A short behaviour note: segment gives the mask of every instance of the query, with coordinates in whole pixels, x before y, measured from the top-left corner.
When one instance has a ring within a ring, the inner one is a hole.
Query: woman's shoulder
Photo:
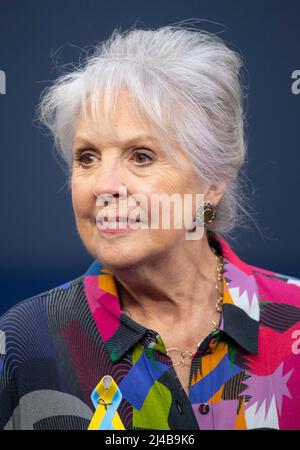
[[[62,284],[23,300],[17,303],[7,311],[0,318],[0,375],[6,361],[9,365],[9,369],[13,369],[21,363],[25,361],[47,353],[47,348],[51,345],[52,337],[60,327],[72,320],[69,316],[78,312],[84,302],[84,298],[83,275],[66,283]],[[80,320],[80,314],[78,314],[78,320]]]
[[[235,252],[231,244],[225,240],[222,236],[216,234],[221,252],[229,266],[226,270],[229,271],[228,277],[233,286],[240,286],[243,291],[243,286],[249,285],[249,292],[251,293],[255,287],[254,279],[257,286],[257,293],[261,302],[273,302],[277,301],[282,303],[293,302],[300,308],[300,279],[299,277],[257,266],[246,260],[241,259],[238,253]],[[211,239],[215,236],[213,233]]]
[[[0,327],[9,320],[15,318],[15,319],[22,318],[24,319],[24,314],[30,318],[36,317],[45,312],[49,306],[54,307],[57,302],[57,306],[62,305],[63,301],[69,299],[70,297],[74,297],[75,292],[78,291],[83,283],[83,276],[80,276],[69,281],[46,290],[32,296],[19,301],[5,312],[0,318]]]
[[[278,272],[261,267],[258,267],[253,265],[249,265],[254,276],[260,292],[260,299],[262,302],[267,301],[293,304],[296,306],[300,307],[300,278],[286,273]]]
[[[70,332],[72,324],[76,325],[76,332],[87,316],[86,313],[83,280],[83,276],[79,277],[23,300],[12,307],[0,317],[0,431],[11,419],[19,424],[20,415],[19,402],[21,396],[27,396],[27,401],[32,392],[39,390],[46,392],[51,389],[56,391],[60,389],[59,377],[61,364],[69,367],[69,355],[65,348],[64,337]],[[62,343],[63,351],[59,348]]]
[[[285,273],[279,272],[250,264],[248,264],[251,268],[255,276],[261,276],[262,278],[269,279],[273,279],[278,280],[289,285],[294,285],[300,287],[300,278],[293,275],[289,275]]]

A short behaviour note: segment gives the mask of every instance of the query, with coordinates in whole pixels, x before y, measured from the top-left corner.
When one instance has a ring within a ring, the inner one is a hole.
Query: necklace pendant
[[[185,365],[189,365],[189,362],[186,362],[186,359],[192,360],[193,354],[189,351],[184,351],[182,352],[181,353],[181,363]]]

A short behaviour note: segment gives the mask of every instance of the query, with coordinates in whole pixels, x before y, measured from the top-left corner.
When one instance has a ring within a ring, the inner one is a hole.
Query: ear
[[[205,196],[205,201],[209,200],[210,201],[215,205],[217,205],[221,199],[224,192],[225,186],[226,186],[225,182],[223,183],[218,184],[218,186],[213,185],[206,191]]]

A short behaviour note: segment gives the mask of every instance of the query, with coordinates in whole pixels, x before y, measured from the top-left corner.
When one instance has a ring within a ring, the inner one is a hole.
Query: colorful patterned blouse
[[[255,429],[259,428],[282,429],[300,429],[300,280],[249,265],[242,261],[220,235],[214,235],[214,246],[224,256],[224,302],[220,329],[208,335],[199,346],[192,360],[188,396],[182,387],[160,336],[155,330],[146,329],[121,311],[118,285],[111,272],[97,261],[93,262],[84,275],[62,285],[18,303],[0,318],[0,429],[111,429],[156,430]]]

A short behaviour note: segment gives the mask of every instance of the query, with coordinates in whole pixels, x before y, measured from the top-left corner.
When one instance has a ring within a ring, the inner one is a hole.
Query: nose
[[[106,196],[110,197],[113,196],[116,198],[127,196],[124,194],[127,190],[126,186],[124,182],[124,169],[115,158],[109,157],[106,154],[106,158],[102,158],[101,165],[94,175],[95,177],[93,181],[93,193],[97,199],[100,195],[103,199]]]

